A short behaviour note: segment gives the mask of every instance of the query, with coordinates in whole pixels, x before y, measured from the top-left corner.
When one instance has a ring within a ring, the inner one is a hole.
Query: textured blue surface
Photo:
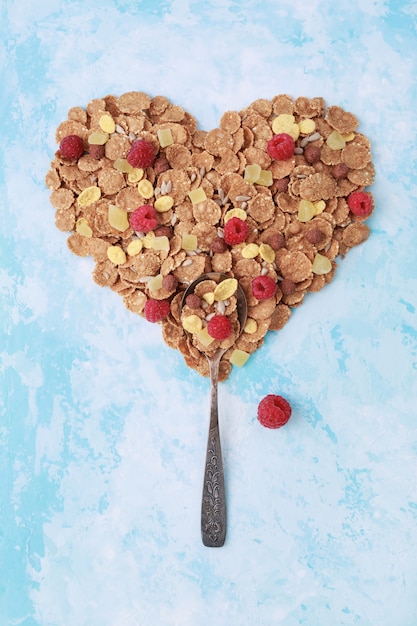
[[[307,625],[416,626],[417,463],[416,396],[417,344],[416,193],[417,9],[414,0],[318,0],[244,1],[228,0],[102,1],[3,0],[0,4],[0,205],[1,209],[0,464],[0,623],[10,626],[192,626]],[[310,295],[281,332],[269,336],[261,350],[219,390],[229,506],[229,532],[224,549],[204,549],[199,538],[199,503],[207,424],[208,382],[184,366],[181,357],[164,345],[159,331],[124,309],[120,298],[92,283],[90,261],[70,255],[63,234],[56,230],[44,177],[55,149],[54,131],[72,105],[85,106],[91,98],[132,90],[165,95],[194,114],[203,128],[214,128],[224,110],[239,110],[257,98],[279,94],[320,96],[359,115],[361,130],[372,140],[377,179],[372,189],[377,207],[370,221],[372,237],[341,261],[336,280],[321,293]],[[256,423],[256,407],[263,394],[283,393],[295,407],[287,427],[271,433]]]

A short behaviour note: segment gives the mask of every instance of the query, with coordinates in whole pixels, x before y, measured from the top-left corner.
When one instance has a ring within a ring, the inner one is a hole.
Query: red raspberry
[[[224,228],[224,239],[228,245],[234,245],[239,244],[245,241],[248,235],[249,230],[246,222],[237,217],[233,217],[227,221]]]
[[[372,211],[373,206],[372,199],[371,195],[367,193],[360,191],[355,192],[351,193],[347,200],[348,206],[350,210],[354,215],[359,216],[365,216],[369,215]]]
[[[232,331],[232,325],[229,318],[225,316],[221,315],[216,315],[210,319],[207,328],[208,334],[215,339],[219,340],[223,340],[228,338]]]
[[[269,394],[261,400],[258,406],[258,421],[265,427],[273,429],[279,428],[287,423],[291,415],[292,411],[291,407],[287,400],[278,395]]]
[[[272,278],[268,276],[263,276],[262,275],[255,277],[252,281],[252,293],[254,297],[258,300],[265,300],[270,298],[274,296],[276,292],[277,288],[276,282]]]
[[[268,141],[267,146],[267,151],[270,157],[274,159],[279,161],[283,160],[287,160],[293,156],[295,147],[295,143],[292,137],[286,133],[281,133],[276,135],[275,135]]]
[[[155,157],[154,149],[152,144],[148,141],[139,139],[133,143],[129,152],[127,156],[127,160],[129,164],[133,167],[141,168],[145,168],[149,167],[153,164]]]
[[[160,321],[169,315],[170,311],[170,302],[167,300],[162,300],[148,299],[145,304],[144,311],[147,321],[154,323]]]
[[[146,233],[156,228],[158,224],[156,210],[150,205],[142,205],[133,211],[130,215],[129,219],[130,225],[134,231]]]
[[[74,135],[68,135],[61,140],[59,147],[59,151],[62,157],[66,159],[75,160],[79,159],[84,153],[84,148],[83,141],[80,136]]]

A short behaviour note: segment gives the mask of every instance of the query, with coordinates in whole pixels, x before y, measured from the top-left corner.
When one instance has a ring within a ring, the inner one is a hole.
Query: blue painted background
[[[9,626],[236,626],[306,625],[415,626],[417,622],[417,429],[416,146],[417,4],[412,0],[309,0],[122,1],[2,0],[0,7],[0,210],[1,374],[0,421],[0,623]],[[76,257],[67,250],[65,235],[56,230],[44,177],[56,147],[53,134],[71,106],[85,106],[90,99],[132,90],[163,94],[195,115],[203,129],[215,127],[225,109],[239,110],[257,98],[280,94],[320,96],[359,115],[361,129],[372,141],[377,178],[372,188],[377,207],[370,221],[372,237],[341,261],[335,281],[319,294],[311,294],[282,331],[269,337],[261,350],[220,389],[222,436],[228,488],[229,528],[226,546],[219,550],[204,549],[199,538],[199,508],[208,414],[208,383],[183,365],[182,358],[163,344],[159,330],[124,309],[120,298],[92,282],[90,260]],[[266,393],[282,393],[295,408],[287,427],[271,433],[256,422],[256,405]]]

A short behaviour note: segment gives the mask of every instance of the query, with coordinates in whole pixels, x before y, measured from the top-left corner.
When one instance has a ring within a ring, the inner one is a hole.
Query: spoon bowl
[[[212,355],[205,354],[209,365],[210,379],[210,419],[203,486],[201,512],[201,532],[203,544],[208,547],[220,547],[224,545],[226,534],[227,520],[223,462],[222,457],[219,427],[218,408],[218,382],[220,361],[227,349],[219,347]],[[237,290],[235,294],[237,301],[237,313],[239,324],[237,339],[243,331],[247,318],[247,302],[245,294],[238,282]],[[196,286],[204,280],[213,280],[218,283],[229,277],[220,273],[211,272],[201,275],[188,286],[183,295],[181,305],[181,311],[188,295],[194,293]]]

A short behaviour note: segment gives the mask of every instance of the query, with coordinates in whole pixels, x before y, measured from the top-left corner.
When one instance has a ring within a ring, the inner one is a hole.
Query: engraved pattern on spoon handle
[[[201,531],[203,544],[208,547],[220,547],[224,545],[226,533],[226,504],[224,475],[218,418],[218,373],[221,354],[218,354],[218,358],[214,358],[209,361],[211,386],[210,421],[203,486],[201,518]]]

